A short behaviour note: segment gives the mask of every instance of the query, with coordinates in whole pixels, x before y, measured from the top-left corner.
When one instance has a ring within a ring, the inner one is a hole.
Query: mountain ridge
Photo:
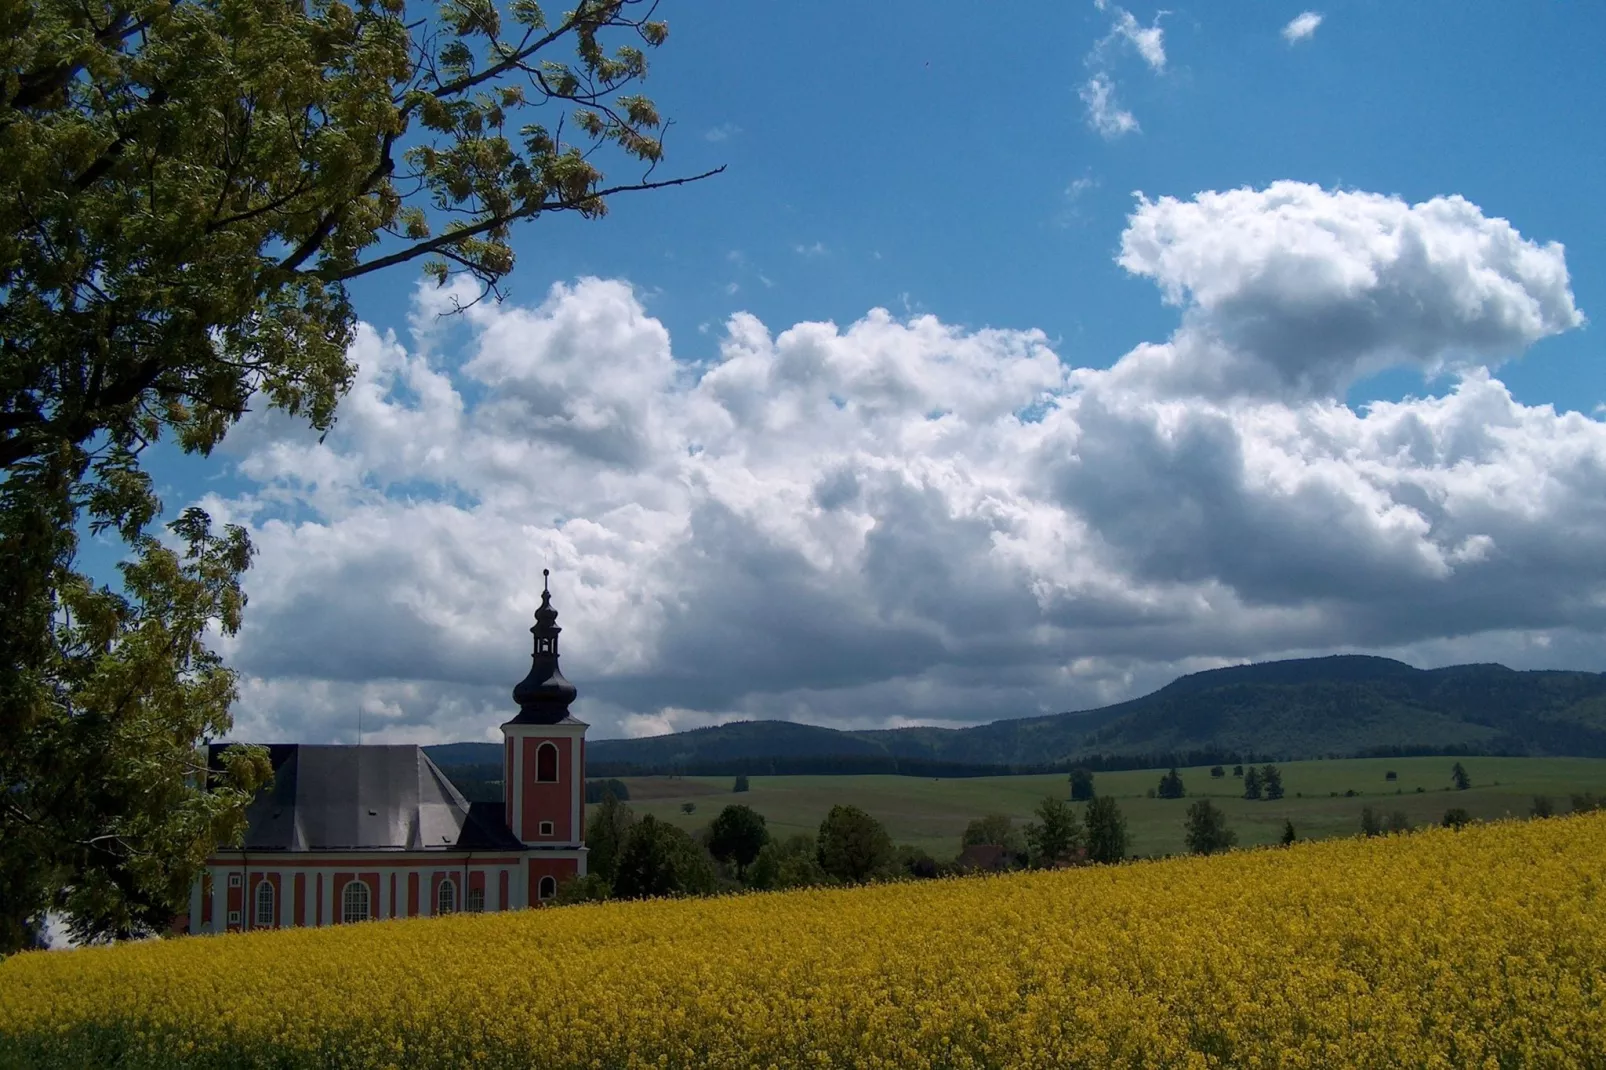
[[[767,771],[904,771],[930,775],[1062,767],[1082,762],[1112,769],[1125,760],[1237,754],[1284,760],[1383,753],[1503,753],[1606,757],[1606,674],[1561,670],[1514,670],[1492,662],[1424,669],[1374,655],[1335,655],[1224,667],[1183,675],[1147,695],[1092,709],[1004,720],[960,728],[919,727],[849,731],[783,721],[740,721],[664,735],[588,742],[588,764],[596,775],[667,772],[714,774]],[[440,764],[469,764],[470,746],[487,748],[485,762],[500,763],[499,743],[426,747]]]

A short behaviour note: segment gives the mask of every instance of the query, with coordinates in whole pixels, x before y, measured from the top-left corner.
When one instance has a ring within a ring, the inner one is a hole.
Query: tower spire
[[[535,613],[535,624],[529,629],[534,637],[531,671],[513,690],[512,696],[521,708],[513,723],[534,724],[555,724],[564,719],[577,692],[573,685],[562,676],[558,663],[558,636],[562,629],[556,624],[558,613],[551,605],[550,570],[543,568],[543,588],[541,604]]]

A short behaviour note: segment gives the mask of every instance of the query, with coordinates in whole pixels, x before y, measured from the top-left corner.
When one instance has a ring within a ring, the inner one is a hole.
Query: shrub
[[[1460,829],[1471,823],[1472,819],[1468,811],[1464,808],[1456,807],[1447,810],[1442,820],[1442,825],[1447,828]]]

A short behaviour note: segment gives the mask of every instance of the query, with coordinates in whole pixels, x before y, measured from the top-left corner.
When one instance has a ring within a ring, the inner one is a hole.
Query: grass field
[[[1281,763],[1286,797],[1276,802],[1243,800],[1241,779],[1211,779],[1208,767],[1181,769],[1189,799],[1165,800],[1145,798],[1164,770],[1101,773],[1094,778],[1097,793],[1116,797],[1128,821],[1132,852],[1146,857],[1183,851],[1183,819],[1189,800],[1203,795],[1218,802],[1243,846],[1276,842],[1286,820],[1292,820],[1300,838],[1325,838],[1358,833],[1362,807],[1405,812],[1413,824],[1437,823],[1450,806],[1464,807],[1477,820],[1528,815],[1535,795],[1551,795],[1563,812],[1572,793],[1606,794],[1606,760],[1549,758],[1463,758],[1473,786],[1464,792],[1451,790],[1450,773],[1455,757],[1327,760]],[[815,831],[833,804],[855,804],[885,823],[895,843],[914,843],[940,860],[957,855],[962,830],[973,817],[1002,812],[1025,822],[1045,794],[1069,795],[1067,777],[1056,775],[930,779],[888,775],[751,777],[749,793],[732,794],[733,777],[626,777],[634,811],[655,815],[691,831],[702,828],[727,803],[745,803],[764,815],[776,836]],[[1384,780],[1389,769],[1399,773],[1395,784]],[[687,801],[697,806],[689,816],[680,808]]]

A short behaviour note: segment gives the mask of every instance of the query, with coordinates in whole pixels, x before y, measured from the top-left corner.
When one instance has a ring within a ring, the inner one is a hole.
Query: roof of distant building
[[[502,803],[469,803],[418,745],[317,745],[275,744],[268,747],[275,780],[247,807],[247,831],[243,848],[250,851],[524,849],[505,824]],[[220,752],[227,744],[211,745],[209,763],[218,769]]]

